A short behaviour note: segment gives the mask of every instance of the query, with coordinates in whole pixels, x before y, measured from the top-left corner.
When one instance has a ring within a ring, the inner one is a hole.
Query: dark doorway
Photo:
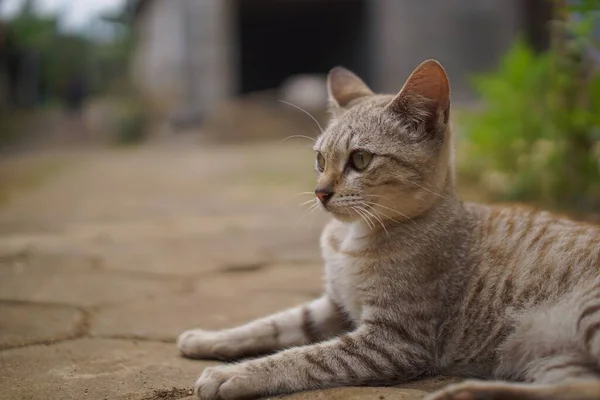
[[[553,14],[553,2],[546,0],[527,0],[523,2],[523,22],[525,26],[525,31],[526,37],[534,50],[541,52],[548,50],[550,46],[550,27],[549,22],[555,17]]]
[[[305,73],[327,73],[334,65],[342,65],[353,70],[368,82],[369,78],[369,70],[368,5],[366,0],[237,0],[237,18],[239,38],[239,92],[244,93],[276,87],[290,75]]]

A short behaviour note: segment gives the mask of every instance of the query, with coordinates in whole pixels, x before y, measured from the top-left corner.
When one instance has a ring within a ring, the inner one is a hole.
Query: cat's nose
[[[329,200],[330,200],[334,193],[332,187],[328,186],[329,187],[324,187],[318,188],[315,190],[315,194],[318,199],[320,200],[323,205],[326,205]]]

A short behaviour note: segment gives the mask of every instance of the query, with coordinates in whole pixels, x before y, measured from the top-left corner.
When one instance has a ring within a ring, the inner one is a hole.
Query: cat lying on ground
[[[218,331],[190,330],[179,336],[178,347],[187,357],[231,359],[273,353],[261,358],[206,369],[195,385],[198,396],[204,400],[250,398],[338,386],[392,385],[435,374],[454,375],[477,379],[454,385],[431,395],[428,400],[595,400],[600,399],[600,228],[556,217],[547,212],[464,203],[456,196],[450,123],[450,90],[447,75],[439,63],[430,59],[419,65],[396,96],[376,95],[355,74],[338,66],[327,77],[333,120],[315,143],[317,175],[316,201],[334,217],[320,237],[326,272],[324,296],[309,303],[235,328]]]

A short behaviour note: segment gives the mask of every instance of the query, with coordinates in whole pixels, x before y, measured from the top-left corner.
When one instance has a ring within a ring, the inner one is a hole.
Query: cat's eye
[[[316,157],[317,164],[317,168],[319,172],[323,172],[325,167],[325,159],[321,153],[319,152],[317,152],[317,159]]]
[[[367,168],[373,158],[373,154],[363,150],[355,150],[350,156],[349,162],[351,167],[358,171],[361,171]]]

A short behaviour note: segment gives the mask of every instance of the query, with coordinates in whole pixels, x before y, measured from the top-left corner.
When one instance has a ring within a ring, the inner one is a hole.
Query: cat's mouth
[[[327,203],[319,202],[320,206],[324,211],[334,214],[341,211],[339,205],[337,208],[334,203],[333,207],[331,203]]]
[[[360,213],[355,206],[350,205],[345,202],[331,202],[324,204],[322,203],[320,204],[323,210],[331,214],[335,217],[341,220],[345,220],[354,219],[360,218]]]
[[[331,214],[335,218],[345,222],[354,221],[360,219],[365,220],[367,224],[372,225],[372,221],[379,219],[378,213],[371,204],[375,204],[374,202],[366,201],[363,195],[353,193],[349,194],[345,193],[341,194],[337,193],[332,193],[325,196],[321,193],[321,197],[317,193],[318,203],[321,209]]]

